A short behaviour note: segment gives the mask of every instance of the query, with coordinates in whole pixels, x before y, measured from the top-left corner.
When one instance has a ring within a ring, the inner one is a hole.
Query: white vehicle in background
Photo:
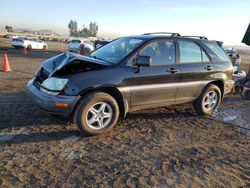
[[[16,48],[16,49],[21,48],[25,48],[29,50],[33,49],[37,49],[44,50],[48,49],[48,45],[42,41],[38,39],[34,38],[23,37],[19,37],[15,39],[13,39],[12,44],[12,46]]]
[[[77,39],[73,39],[69,41],[68,47],[70,52],[77,52],[78,50],[82,50],[82,48],[88,49],[90,52],[94,50],[94,46],[93,43],[88,40],[84,39],[86,40]]]

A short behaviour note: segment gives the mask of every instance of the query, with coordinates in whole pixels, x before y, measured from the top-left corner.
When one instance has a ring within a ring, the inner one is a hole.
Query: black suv
[[[231,62],[227,55],[218,42],[208,40],[204,37],[199,37],[181,36],[176,33],[149,33],[143,35],[118,38],[93,52],[88,56],[83,56],[68,52],[60,54],[45,61],[35,73],[35,78],[28,83],[28,88],[30,92],[35,98],[41,108],[47,112],[53,114],[73,117],[74,122],[82,133],[87,133],[93,135],[100,134],[109,131],[116,123],[119,116],[125,117],[126,113],[140,109],[192,102],[194,107],[198,114],[211,115],[218,107],[224,95],[230,92],[234,83],[232,79],[233,67]]]

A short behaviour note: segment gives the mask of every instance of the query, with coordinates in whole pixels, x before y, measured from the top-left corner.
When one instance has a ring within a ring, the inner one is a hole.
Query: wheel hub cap
[[[90,107],[87,113],[86,119],[89,127],[96,130],[104,128],[107,126],[108,126],[112,119],[113,115],[113,111],[111,107],[108,103],[104,102],[99,102]]]
[[[218,100],[218,96],[216,92],[214,91],[210,91],[205,97],[204,103],[204,107],[208,110],[211,110],[215,108],[217,104]]]

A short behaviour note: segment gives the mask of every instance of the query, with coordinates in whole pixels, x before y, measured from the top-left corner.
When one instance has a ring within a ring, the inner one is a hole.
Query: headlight
[[[50,90],[55,91],[61,91],[67,83],[68,81],[68,79],[57,78],[51,77],[42,82],[41,86]]]

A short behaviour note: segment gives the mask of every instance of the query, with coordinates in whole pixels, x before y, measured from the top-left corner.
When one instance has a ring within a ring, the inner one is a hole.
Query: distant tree
[[[77,37],[78,36],[77,27],[77,22],[72,20],[70,20],[70,24],[69,22],[68,27],[70,32],[70,36]]]
[[[6,25],[5,28],[7,31],[8,32],[13,32],[13,27],[11,26]]]
[[[80,37],[88,37],[89,35],[89,31],[87,27],[84,27],[79,33]]]
[[[77,30],[77,22],[72,20],[71,19],[68,25],[69,30],[70,34],[70,36],[75,37],[85,37],[96,36],[99,28],[98,27],[97,23],[95,22],[90,22],[89,27],[88,29],[85,25],[83,25],[83,29],[81,30]]]

